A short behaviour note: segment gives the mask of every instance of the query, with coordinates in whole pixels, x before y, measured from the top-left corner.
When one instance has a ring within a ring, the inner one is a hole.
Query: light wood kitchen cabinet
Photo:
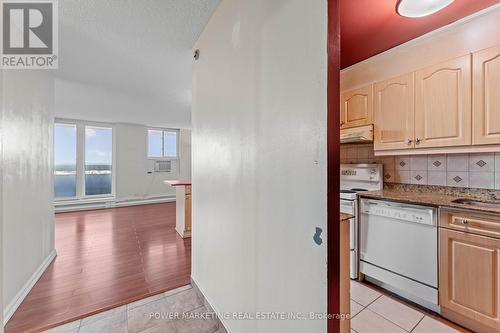
[[[443,210],[440,215],[440,222],[439,237],[440,243],[439,264],[439,300],[441,308],[441,314],[445,317],[477,332],[488,332],[500,330],[500,238],[483,236],[479,234],[498,235],[500,219],[492,215],[465,212],[449,210]]]
[[[340,243],[339,241],[340,250],[340,313],[348,316],[340,322],[341,333],[349,333],[351,324],[350,317],[351,314],[350,309],[351,300],[350,285],[351,280],[350,279],[350,224],[349,219],[340,220]]]
[[[496,46],[473,54],[473,144],[500,144],[500,45]]]
[[[380,150],[406,149],[414,147],[414,74],[410,73],[405,75],[375,84],[374,89],[374,150]]]
[[[423,148],[461,146],[472,144],[471,104],[472,96],[471,88],[472,84],[471,71],[471,55],[461,57],[451,60],[417,71],[415,75],[416,79],[415,114],[415,148]]]
[[[471,233],[500,239],[500,216],[487,214],[459,210],[443,209],[440,212],[439,224],[442,227],[459,231]]]
[[[165,180],[164,183],[175,188],[176,190],[176,226],[175,228],[178,234],[183,238],[187,238],[191,237],[192,223],[192,201],[191,180]]]
[[[500,331],[500,324],[499,311],[500,307],[499,296],[499,270],[500,262],[499,258],[500,246],[500,240],[492,238],[444,229],[440,229],[440,286],[439,290],[441,307],[454,312],[471,320]],[[461,324],[471,327],[466,322]],[[442,314],[446,316],[446,311]]]
[[[369,85],[358,89],[342,93],[341,98],[341,129],[349,128],[373,124],[373,85]]]

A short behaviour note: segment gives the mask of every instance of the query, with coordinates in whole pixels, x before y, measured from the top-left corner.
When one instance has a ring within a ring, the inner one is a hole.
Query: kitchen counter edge
[[[436,207],[450,208],[485,213],[500,214],[500,208],[492,207],[487,207],[473,206],[451,202],[454,200],[464,198],[470,198],[466,196],[456,196],[434,193],[427,193],[409,192],[393,190],[382,190],[380,191],[373,191],[360,193],[357,195],[361,198],[383,200],[403,203]]]

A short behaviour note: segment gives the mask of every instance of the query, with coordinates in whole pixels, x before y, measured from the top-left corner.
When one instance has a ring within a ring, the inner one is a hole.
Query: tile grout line
[[[375,302],[380,298],[385,295],[381,294],[379,296],[367,305],[366,306],[365,308],[367,308]]]
[[[466,170],[459,170],[451,171],[446,168],[443,170],[435,170],[427,166],[421,170],[413,170],[412,164],[406,171],[410,173],[412,172],[440,172],[444,173],[445,177],[451,173],[462,172],[467,174],[467,181],[470,183],[465,188],[471,187],[470,180],[473,173],[493,173],[493,186],[478,186],[476,188],[496,190],[500,190],[496,185],[500,182],[500,173],[496,159],[498,153],[474,153],[456,154],[452,153],[416,155],[383,156],[363,158],[358,156],[358,150],[365,148],[365,146],[354,147],[351,145],[347,145],[341,148],[345,153],[346,155],[348,150],[353,150],[357,152],[353,155],[357,156],[350,159],[344,155],[342,162],[340,163],[383,163],[382,160],[386,158],[394,160],[398,158],[416,158],[421,157],[429,159],[435,156],[442,156],[448,162],[448,158],[453,156],[462,155],[467,158],[467,166]],[[494,159],[493,164],[493,171],[472,171],[469,165],[470,161],[474,154],[492,155]],[[450,187],[464,188],[463,185],[459,186],[455,184],[448,184],[445,180],[444,184],[430,184],[428,179],[422,183],[416,183],[411,180],[405,181],[393,179],[392,181],[387,181],[387,183],[394,183],[430,185],[436,185]],[[389,172],[394,178],[397,171],[396,168],[385,168],[385,171]],[[366,146],[373,151],[373,145],[368,146]]]
[[[384,295],[380,294],[379,296],[367,305],[365,307],[363,304],[359,303],[352,299],[351,300],[356,302],[356,303],[361,305],[362,307],[363,305],[363,309],[356,314],[355,316],[351,317],[351,319],[357,316],[362,313],[362,312],[368,309],[371,312],[375,313],[376,315],[376,313],[372,311],[369,309],[368,308],[368,306],[372,304],[381,297]]]
[[[354,316],[352,318],[356,317],[358,315],[365,310],[368,310],[379,317],[385,320],[402,329],[403,331],[408,332],[405,328],[401,327],[399,324],[395,323],[390,319],[376,312],[370,308],[368,307],[384,296],[392,300],[392,298],[390,298],[382,294],[379,295],[379,296],[365,307]],[[420,312],[423,316],[414,327],[411,332],[413,331],[423,319],[426,315]],[[403,304],[399,302],[398,303],[408,308],[408,309],[412,309]],[[359,304],[359,303],[354,300],[352,301],[354,301]]]
[[[392,297],[389,295],[382,295],[391,300],[395,302],[396,302],[402,306],[403,306],[408,309],[418,312],[422,317],[412,329],[413,330],[409,331],[410,333],[417,328],[420,323],[427,317],[432,318],[428,316],[427,313],[419,309],[410,307],[405,303],[399,299],[394,297]],[[402,327],[395,323],[394,324],[400,327]],[[380,315],[381,316],[384,318],[386,318],[384,316]],[[387,320],[391,321],[392,322],[391,320],[387,318]],[[407,330],[403,328],[405,331]]]
[[[406,329],[395,323],[389,319],[376,312],[371,309],[369,309],[368,307],[365,309],[371,312],[375,315],[388,322],[397,327],[401,329],[405,332],[411,333],[410,332],[406,330]]]
[[[420,320],[410,332],[411,333],[412,331],[413,333],[415,329],[419,326],[421,322],[425,319],[426,315],[424,313],[424,315]]]
[[[350,299],[351,301],[351,305],[353,301],[354,302],[362,307],[362,309],[355,315],[350,317],[350,319],[353,319],[355,317],[365,309],[365,307],[361,304],[352,299]]]
[[[389,318],[385,317],[384,315],[380,314],[375,311],[371,309],[369,309],[369,310],[399,327],[403,329],[405,332],[412,332],[418,325],[426,316],[426,314],[420,311],[418,311],[395,299],[391,297],[385,295],[381,295],[381,297],[383,296],[399,304],[400,305],[405,307],[405,310],[409,309],[418,312],[422,317],[413,328],[409,331],[406,330],[405,328],[394,322]],[[375,301],[370,304],[370,305],[374,303]]]

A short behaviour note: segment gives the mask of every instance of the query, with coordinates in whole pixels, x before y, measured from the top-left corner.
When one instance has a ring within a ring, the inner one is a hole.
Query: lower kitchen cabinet
[[[499,278],[500,262],[500,239],[440,228],[440,258],[439,297],[442,315],[464,326],[479,332],[500,332],[500,299],[499,288],[500,282]]]

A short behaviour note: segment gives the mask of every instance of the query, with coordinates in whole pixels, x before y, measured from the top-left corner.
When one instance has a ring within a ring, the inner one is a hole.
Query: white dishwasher
[[[434,311],[439,312],[438,299],[438,239],[437,212],[436,208],[369,199],[360,199],[360,270],[367,280]]]

